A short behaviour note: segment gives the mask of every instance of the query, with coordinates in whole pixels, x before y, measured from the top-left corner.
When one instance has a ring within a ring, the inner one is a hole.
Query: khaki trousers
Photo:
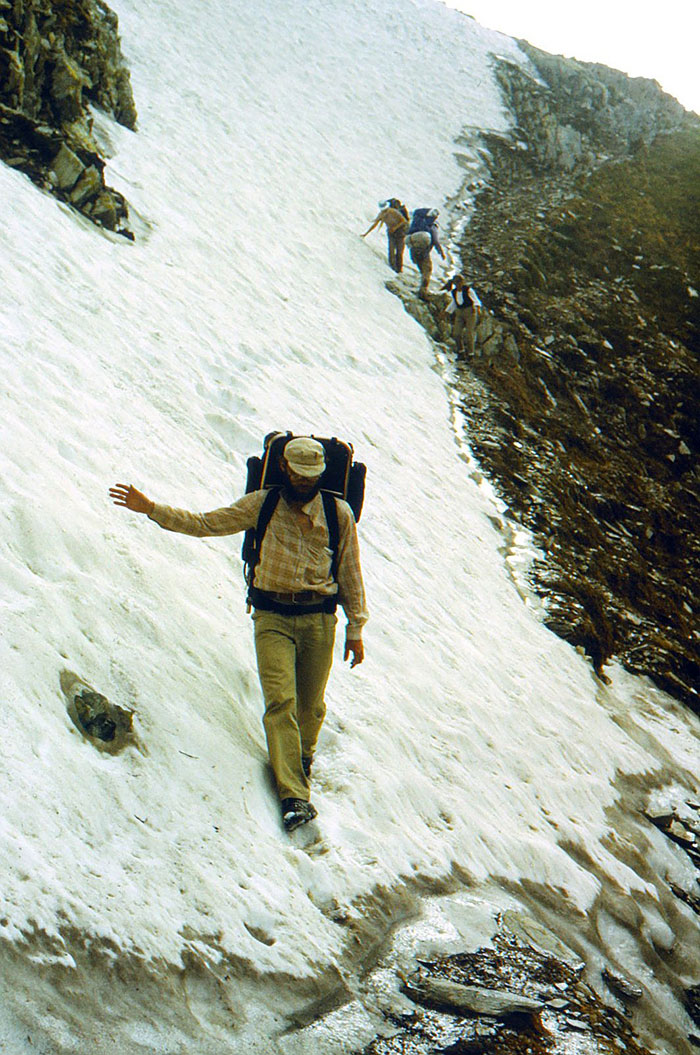
[[[477,310],[471,304],[469,307],[461,308],[457,308],[454,313],[453,320],[453,335],[458,350],[463,350],[464,346],[464,336],[466,336],[466,345],[468,353],[473,356],[475,352],[475,335],[477,316]]]
[[[411,260],[418,268],[421,274],[421,282],[419,290],[419,297],[427,294],[432,273],[432,264],[431,253],[432,241],[429,233],[422,231],[407,235],[406,242],[409,248]]]
[[[337,619],[334,614],[321,613],[287,616],[256,610],[253,615],[255,644],[259,676],[265,704],[263,722],[267,739],[268,751],[280,799],[295,798],[309,801],[310,784],[302,769],[302,756],[312,758],[326,711],[324,694],[331,668]]]

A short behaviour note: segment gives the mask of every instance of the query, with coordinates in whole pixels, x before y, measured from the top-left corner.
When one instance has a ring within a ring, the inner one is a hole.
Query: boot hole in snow
[[[244,926],[254,939],[267,946],[271,946],[276,943],[276,939],[259,927],[244,922]]]

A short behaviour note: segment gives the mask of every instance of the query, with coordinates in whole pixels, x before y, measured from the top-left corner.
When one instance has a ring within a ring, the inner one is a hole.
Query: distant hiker
[[[409,214],[405,205],[398,198],[392,198],[385,201],[379,202],[380,211],[368,229],[361,237],[365,237],[380,224],[385,224],[387,229],[388,243],[388,263],[396,273],[402,272],[405,236],[409,226]]]
[[[437,209],[420,208],[413,211],[406,238],[406,244],[409,248],[412,262],[419,268],[421,275],[421,282],[418,295],[421,299],[428,299],[428,292],[432,269],[431,251],[434,247],[444,261],[445,255],[439,241],[437,218],[439,214]]]
[[[479,310],[481,303],[478,296],[462,274],[455,274],[440,289],[450,292],[450,300],[446,309],[447,313],[452,315],[452,334],[458,351],[463,351],[463,335],[466,336],[467,351],[473,356],[475,351],[475,336]]]
[[[285,444],[279,463],[283,485],[262,542],[251,593],[258,672],[265,701],[264,725],[269,755],[281,803],[284,828],[290,831],[318,815],[310,800],[310,772],[314,752],[325,714],[324,694],[332,663],[337,603],[343,605],[347,618],[344,658],[354,667],[365,659],[361,632],[367,616],[355,521],[349,504],[336,498],[338,546],[334,554],[329,548],[330,534],[319,486],[325,467],[324,445],[309,437],[296,437]],[[118,484],[109,490],[115,504],[146,515],[164,529],[199,537],[229,535],[255,528],[268,490],[249,492],[228,507],[198,514],[156,503],[130,485]]]

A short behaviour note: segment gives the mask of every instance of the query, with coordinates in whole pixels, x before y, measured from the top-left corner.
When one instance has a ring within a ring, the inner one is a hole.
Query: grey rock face
[[[70,3],[53,3],[49,0],[24,0],[16,3],[0,0],[0,158],[26,173],[37,184],[72,205],[103,226],[126,234],[127,206],[122,196],[104,185],[104,161],[92,132],[91,105],[98,107],[133,131],[137,117],[127,68],[120,47],[117,18],[102,0],[76,0]]]
[[[520,68],[505,62],[497,64],[497,76],[507,101],[529,132],[541,124],[540,132],[528,141],[545,163],[570,171],[580,164],[589,164],[607,154],[615,156],[627,155],[652,141],[660,133],[679,128],[691,119],[679,102],[661,91],[657,82],[642,78],[632,78],[623,73],[598,64],[585,63],[540,51],[525,41],[518,41],[544,83],[536,86]]]

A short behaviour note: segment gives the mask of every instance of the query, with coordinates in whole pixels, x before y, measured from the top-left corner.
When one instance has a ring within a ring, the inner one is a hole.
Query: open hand
[[[139,513],[150,514],[154,506],[154,502],[131,485],[117,484],[110,488],[109,493],[115,505],[126,507],[132,511]]]

